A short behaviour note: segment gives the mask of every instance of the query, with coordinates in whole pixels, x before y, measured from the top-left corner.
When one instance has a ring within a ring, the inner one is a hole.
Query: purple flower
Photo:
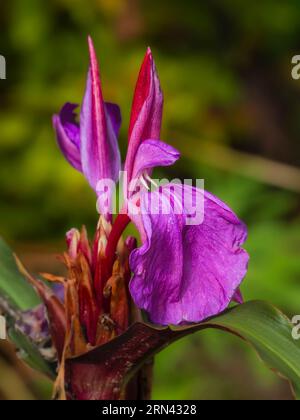
[[[89,38],[90,65],[87,78],[86,90],[81,110],[80,119],[80,125],[76,120],[76,116],[75,111],[78,106],[70,103],[65,104],[58,115],[54,115],[53,119],[53,123],[56,133],[59,146],[65,157],[74,168],[83,173],[93,189],[97,192],[97,185],[100,179],[111,179],[117,182],[121,165],[120,155],[117,140],[121,123],[121,114],[118,106],[110,103],[105,103],[103,98],[100,79],[100,74],[94,47],[91,38]],[[106,206],[103,202],[103,212],[106,212]]]
[[[163,95],[152,54],[149,48],[140,71],[133,102],[129,132],[129,143],[125,166],[130,187],[124,189],[125,205],[123,213],[118,216],[110,229],[106,251],[105,272],[110,275],[115,261],[118,242],[130,219],[135,223],[140,233],[142,245],[131,252],[130,264],[133,274],[129,287],[132,298],[137,306],[147,312],[151,321],[162,325],[200,322],[225,310],[232,300],[241,302],[240,284],[246,275],[249,257],[242,247],[247,237],[247,228],[224,203],[209,193],[197,188],[170,183],[151,192],[147,188],[153,169],[159,166],[170,166],[180,158],[180,152],[160,140],[163,105]],[[120,165],[120,156],[117,143],[117,137],[120,125],[120,114],[118,108],[103,101],[97,62],[92,43],[89,39],[91,61],[86,92],[81,111],[80,126],[75,122],[74,105],[66,104],[59,115],[54,117],[54,123],[60,147],[70,164],[83,173],[95,191],[99,181],[105,179],[118,180]],[[107,217],[107,209],[101,201],[100,208]],[[189,223],[192,214],[199,223]],[[195,203],[203,203],[195,208]]]

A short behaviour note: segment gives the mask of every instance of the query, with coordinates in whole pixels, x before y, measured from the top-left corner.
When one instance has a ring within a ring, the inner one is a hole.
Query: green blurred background
[[[100,59],[105,98],[121,105],[124,121],[120,141],[124,153],[132,94],[140,65],[147,46],[152,47],[165,95],[165,111],[162,138],[182,150],[183,160],[164,174],[169,177],[204,178],[208,189],[228,203],[249,225],[249,240],[246,246],[251,255],[250,270],[242,289],[246,299],[265,299],[274,303],[289,315],[300,314],[300,168],[300,82],[291,78],[291,58],[300,52],[300,9],[298,0],[252,2],[237,0],[50,0],[13,0],[1,3],[0,28],[0,53],[7,58],[7,81],[0,81],[0,233],[16,250],[31,269],[54,272],[60,269],[54,254],[64,250],[64,233],[70,228],[85,223],[91,233],[97,221],[94,196],[84,179],[67,164],[57,148],[50,118],[65,101],[81,102],[84,89],[88,60],[86,37],[92,34]],[[155,376],[154,399],[291,399],[288,386],[262,365],[252,350],[238,340],[218,332],[202,332],[172,346],[157,357]],[[49,397],[49,384],[16,361],[8,344],[1,343],[0,354],[0,399],[34,399]]]

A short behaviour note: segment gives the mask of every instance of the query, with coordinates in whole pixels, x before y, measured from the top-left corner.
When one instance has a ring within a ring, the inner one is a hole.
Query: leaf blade
[[[280,311],[271,305],[260,301],[252,301],[238,307],[220,316],[216,320],[218,326],[230,329],[235,334],[243,337],[247,342],[253,346],[262,360],[272,369],[291,382],[295,392],[296,398],[300,399],[300,342],[293,339],[292,334],[293,324]]]
[[[32,368],[44,374],[49,378],[53,380],[55,379],[55,369],[50,363],[46,362],[40,353],[37,348],[25,335],[13,328],[9,328],[9,336],[10,340],[14,343],[18,350],[21,351],[20,359],[22,360]]]
[[[40,301],[36,293],[19,271],[16,264],[13,253],[1,237],[0,238],[0,294],[5,297],[20,310],[28,310],[38,305]]]

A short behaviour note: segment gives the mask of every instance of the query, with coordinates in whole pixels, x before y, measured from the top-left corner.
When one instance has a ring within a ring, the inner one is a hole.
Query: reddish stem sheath
[[[107,267],[107,273],[109,276],[112,272],[114,261],[115,261],[116,253],[117,246],[122,234],[130,222],[131,220],[128,216],[127,214],[119,214],[116,219],[113,225],[112,230],[109,236],[107,245],[106,249]]]

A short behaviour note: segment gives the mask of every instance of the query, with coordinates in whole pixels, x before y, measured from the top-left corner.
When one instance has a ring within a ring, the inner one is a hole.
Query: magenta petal
[[[63,107],[59,114],[53,116],[53,125],[56,132],[57,140],[59,146],[62,152],[69,163],[76,169],[81,172],[82,170],[81,160],[80,153],[80,133],[79,126],[76,122],[76,115],[74,111],[78,106],[78,105],[67,103]]]
[[[140,146],[137,152],[133,169],[132,178],[129,189],[126,184],[124,191],[127,202],[127,213],[137,227],[143,241],[146,236],[142,220],[139,209],[140,196],[143,190],[145,192],[145,187],[140,181],[140,176],[146,174],[150,175],[153,168],[173,165],[180,157],[180,153],[174,148],[165,143],[158,140],[145,140]]]
[[[241,291],[240,290],[239,288],[234,295],[232,299],[235,302],[239,304],[243,304],[244,303],[244,299]]]
[[[78,107],[78,104],[66,103],[63,107],[60,113],[60,119],[66,133],[67,134],[71,141],[79,147],[80,145],[80,132],[79,125],[76,121],[77,115],[75,111]]]
[[[241,247],[247,236],[247,230],[245,226],[226,205],[212,195],[188,186],[183,187],[175,184],[162,187],[163,195],[158,192],[143,194],[141,204],[142,216],[147,239],[142,246],[131,254],[131,267],[134,274],[130,286],[131,295],[138,307],[147,311],[152,322],[163,325],[200,322],[225,310],[231,302],[247,271],[249,256]],[[204,218],[203,223],[196,225],[186,225],[187,214],[193,214],[194,209],[190,208],[193,201],[204,198]],[[173,201],[177,205],[170,214],[164,214],[169,205],[168,198],[169,192],[173,190]],[[150,203],[154,202],[159,203],[160,214],[156,211],[149,212]],[[180,204],[183,191],[185,196],[184,207]],[[178,211],[180,206],[183,214]]]
[[[132,179],[136,179],[144,172],[152,169],[156,167],[160,167],[169,166],[173,165],[180,157],[180,152],[174,148],[165,143],[158,140],[145,140],[139,147],[136,156],[133,169]]]
[[[86,91],[82,107],[80,120],[81,138],[81,155],[83,172],[93,189],[97,192],[97,185],[99,181],[108,179],[114,181],[118,180],[120,168],[121,168],[120,155],[116,134],[116,120],[112,121],[109,115],[112,107],[105,105],[103,98],[100,80],[100,74],[98,64],[94,47],[91,39],[89,37],[90,59],[90,68],[88,73]]]
[[[120,107],[118,105],[106,102],[105,104],[106,108],[106,111],[111,122],[116,138],[120,137],[119,136],[122,120]]]
[[[159,139],[161,129],[163,106],[163,95],[161,90],[156,68],[150,48],[148,49],[140,71],[136,87],[133,101],[129,133],[129,143],[125,166],[126,172],[127,170],[129,182],[132,178],[132,174],[135,158],[140,145],[144,141],[148,139]]]

